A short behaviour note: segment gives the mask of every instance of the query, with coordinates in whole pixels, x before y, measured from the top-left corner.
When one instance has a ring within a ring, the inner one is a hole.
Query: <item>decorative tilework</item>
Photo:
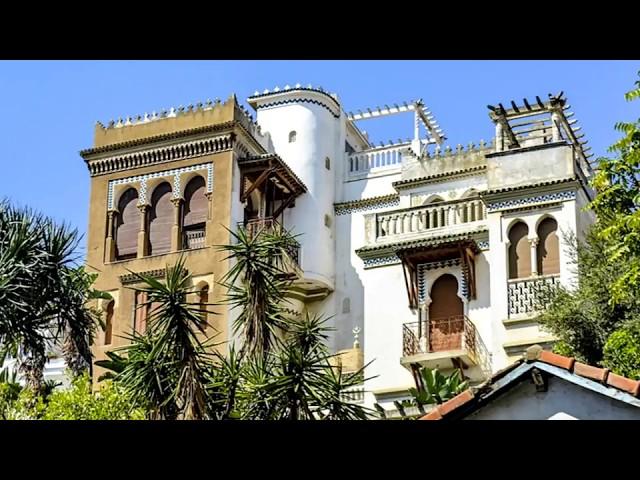
[[[576,199],[576,193],[575,189],[570,191],[558,192],[533,197],[512,199],[499,202],[490,203],[486,206],[488,210],[492,211],[508,209],[534,203],[552,202],[552,201]]]
[[[489,241],[487,240],[485,241],[478,241],[476,242],[479,249],[482,250],[487,250],[490,248]]]
[[[348,202],[334,204],[335,212],[336,215],[344,215],[362,211],[371,210],[386,207],[397,207],[400,203],[399,195],[393,194],[386,196],[376,197]]]
[[[433,262],[423,263],[418,265],[418,282],[419,302],[424,303],[426,296],[427,287],[425,277],[425,272],[429,270],[458,266],[462,263],[459,257],[452,259]],[[463,293],[465,290],[465,283],[463,275]]]
[[[363,260],[365,270],[366,269],[378,267],[392,265],[401,263],[401,260],[397,257],[398,256],[394,254],[385,257],[371,258]]]
[[[180,193],[180,175],[185,173],[203,170],[207,170],[207,191],[210,192],[213,190],[213,163],[207,163],[182,168],[156,172],[144,175],[134,176],[110,181],[108,187],[107,201],[109,210],[114,209],[114,188],[118,185],[124,185],[139,182],[140,186],[138,194],[140,204],[145,204],[147,200],[147,180],[155,178],[165,178],[173,177],[173,182],[174,190],[173,194],[174,198],[179,197]]]

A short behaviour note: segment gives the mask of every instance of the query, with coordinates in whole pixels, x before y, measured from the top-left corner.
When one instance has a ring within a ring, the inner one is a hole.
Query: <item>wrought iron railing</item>
[[[463,315],[431,319],[425,322],[411,322],[403,325],[403,356],[409,356],[424,353],[432,353],[450,350],[466,350],[478,363],[484,370],[489,368],[488,352],[475,326],[467,317]]]
[[[509,317],[514,316],[534,313],[544,309],[549,302],[554,290],[559,284],[559,275],[550,275],[540,276],[522,279],[512,279],[508,280],[508,301]]]

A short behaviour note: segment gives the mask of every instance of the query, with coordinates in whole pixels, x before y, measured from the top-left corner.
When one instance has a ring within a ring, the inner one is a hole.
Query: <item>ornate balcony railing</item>
[[[523,279],[512,279],[508,280],[508,308],[510,317],[520,315],[530,314],[541,310],[547,305],[554,288],[559,285],[559,275],[552,275],[540,276]]]
[[[351,153],[347,158],[347,169],[349,176],[356,176],[367,173],[371,171],[383,170],[400,167],[402,161],[403,151],[407,150],[409,143],[376,148],[360,152]]]
[[[364,399],[365,391],[364,386],[359,386],[355,387],[352,387],[341,392],[340,395],[341,400],[348,402],[354,403],[358,404],[363,403]]]
[[[448,202],[444,202],[432,205],[402,209],[376,214],[376,241],[389,239],[396,236],[422,232],[429,230],[476,222],[486,219],[486,211],[483,202],[478,198],[474,198]]]
[[[183,240],[184,249],[192,249],[201,248],[205,246],[206,231],[202,228],[197,229],[184,231]]]
[[[488,352],[481,338],[474,325],[467,317],[463,315],[431,319],[425,322],[411,322],[403,325],[403,356],[408,356],[457,350],[464,350],[486,373],[490,372],[489,357]]]

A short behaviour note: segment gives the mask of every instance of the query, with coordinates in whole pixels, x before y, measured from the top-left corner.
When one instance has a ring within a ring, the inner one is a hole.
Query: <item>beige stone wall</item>
[[[104,333],[97,336],[94,352],[96,360],[104,359],[106,351],[119,347],[127,342],[121,336],[132,331],[134,311],[134,292],[131,285],[123,285],[119,276],[134,272],[142,272],[161,269],[176,262],[182,252],[185,256],[187,269],[194,277],[194,285],[204,280],[209,284],[209,302],[216,303],[221,301],[225,292],[217,283],[228,270],[229,262],[225,260],[226,254],[216,246],[231,242],[230,234],[224,227],[231,228],[231,205],[234,200],[232,192],[234,154],[232,150],[108,173],[91,177],[91,184],[87,240],[87,269],[99,272],[96,288],[111,292],[115,300],[115,304],[111,345],[104,345]],[[207,163],[213,164],[213,189],[210,199],[209,217],[206,223],[206,236],[204,248],[118,261],[108,261],[109,256],[105,253],[108,221],[108,181]],[[113,128],[96,127],[95,147],[185,130],[233,120],[235,101],[228,101],[214,109],[201,111],[129,127]],[[209,307],[217,314],[209,316],[210,329],[207,333],[211,335],[216,334],[216,342],[228,340],[228,313],[226,307]],[[237,127],[229,126],[229,130],[238,135],[244,135]],[[103,373],[100,368],[96,368],[94,374],[95,379]],[[116,150],[118,154],[129,152],[124,146]],[[180,143],[189,138],[181,135]],[[153,148],[156,144],[149,144],[147,148]],[[168,145],[166,138],[161,144]]]

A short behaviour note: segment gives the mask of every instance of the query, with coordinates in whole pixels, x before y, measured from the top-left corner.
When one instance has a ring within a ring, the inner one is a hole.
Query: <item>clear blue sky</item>
[[[630,61],[1,61],[0,66],[0,152],[1,158],[0,195],[34,207],[55,218],[68,221],[82,232],[86,231],[89,175],[78,151],[91,146],[95,121],[127,116],[219,97],[223,100],[234,91],[242,102],[255,91],[296,83],[318,85],[338,94],[346,111],[422,98],[433,113],[452,145],[491,139],[494,129],[488,117],[486,105],[541,97],[563,90],[596,155],[606,155],[606,148],[619,137],[612,127],[616,121],[640,118],[637,102],[626,103],[622,95],[634,85],[640,62]],[[408,137],[412,134],[412,117],[400,117],[362,122],[361,128],[368,131],[375,142]]]

